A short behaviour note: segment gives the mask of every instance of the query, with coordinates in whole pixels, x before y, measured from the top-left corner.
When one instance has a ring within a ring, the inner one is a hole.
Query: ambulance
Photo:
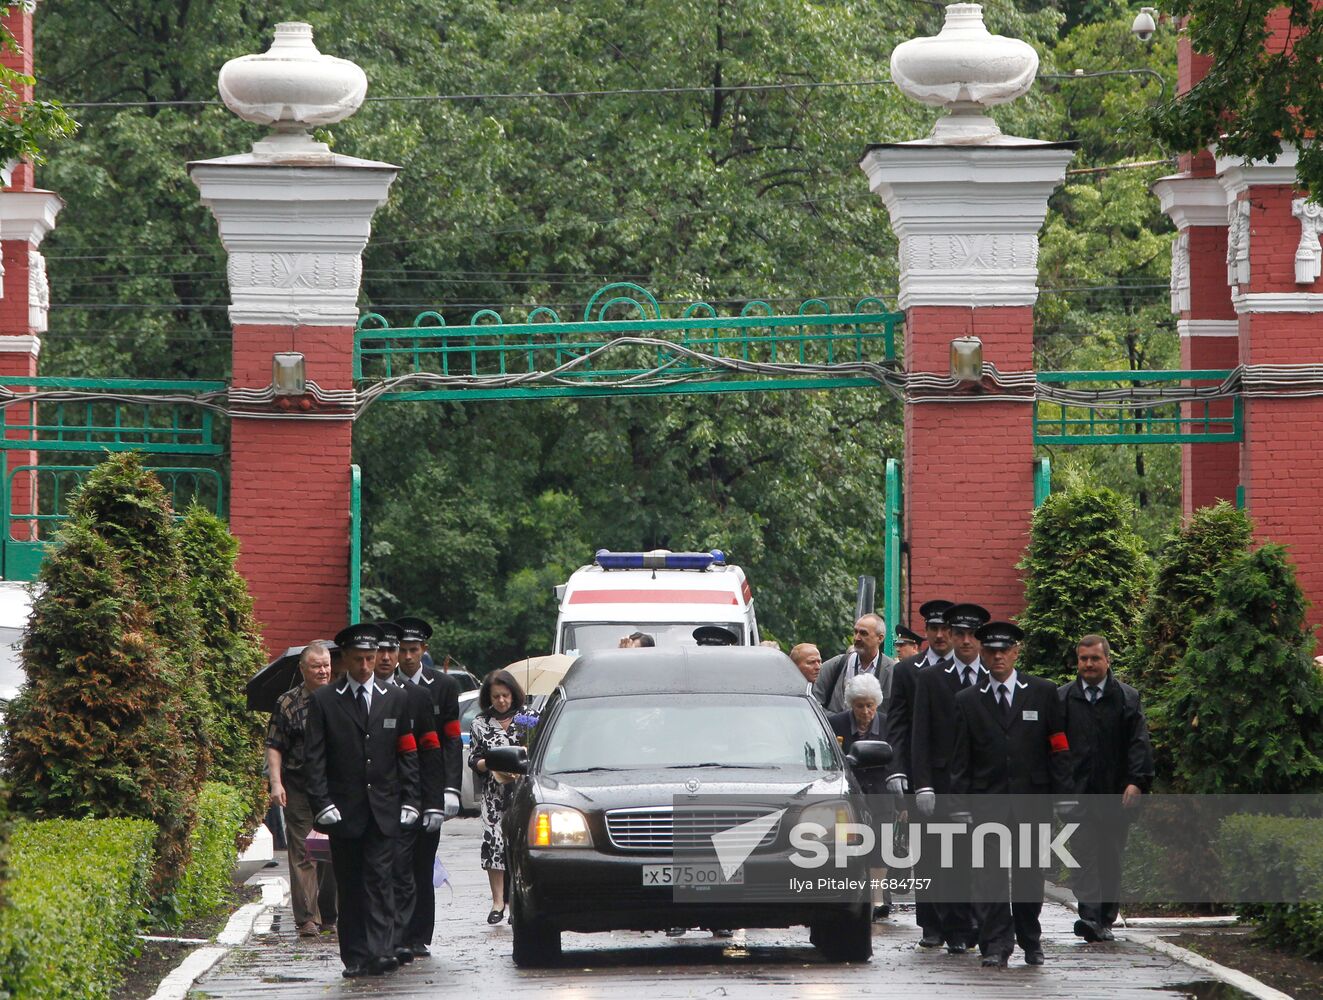
[[[734,634],[738,645],[755,646],[760,642],[753,598],[747,577],[739,566],[726,564],[724,552],[672,552],[664,549],[645,552],[615,552],[598,550],[593,564],[576,569],[567,583],[556,588],[558,607],[554,652],[574,656],[596,650],[618,648],[621,639],[637,631],[652,635],[657,646],[695,646],[694,629],[707,625],[719,625]]]

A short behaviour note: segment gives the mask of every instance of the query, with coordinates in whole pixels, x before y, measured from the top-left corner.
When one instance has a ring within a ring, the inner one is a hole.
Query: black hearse
[[[788,869],[791,825],[804,820],[830,829],[838,822],[860,820],[859,788],[850,768],[884,765],[891,751],[884,742],[857,743],[848,762],[800,674],[783,653],[755,647],[618,649],[591,653],[578,659],[542,710],[528,747],[510,747],[488,752],[489,768],[526,775],[515,783],[504,821],[515,963],[525,967],[547,964],[559,957],[561,931],[656,930],[677,927],[725,928],[809,926],[812,943],[832,960],[861,961],[871,957],[871,909],[868,889],[825,898],[798,898],[784,891],[768,892],[742,873]],[[718,864],[694,862],[713,835],[761,818],[736,886],[717,874]]]

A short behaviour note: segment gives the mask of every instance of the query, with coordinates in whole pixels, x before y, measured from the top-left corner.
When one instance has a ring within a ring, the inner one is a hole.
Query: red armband
[[[453,720],[444,724],[443,731],[444,735],[449,738],[457,738],[461,736],[461,727],[458,720]]]
[[[1070,749],[1067,737],[1064,731],[1051,734],[1050,743],[1052,752],[1064,752]]]
[[[420,750],[435,750],[440,748],[440,742],[437,733],[433,730],[423,733],[419,747]]]
[[[417,751],[417,743],[412,733],[405,733],[398,738],[397,745],[397,752],[402,753],[412,753]]]

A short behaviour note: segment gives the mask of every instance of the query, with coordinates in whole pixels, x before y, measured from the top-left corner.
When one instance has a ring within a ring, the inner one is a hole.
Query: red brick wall
[[[1026,402],[932,402],[907,405],[905,412],[905,525],[909,551],[909,623],[919,621],[918,606],[930,599],[970,600],[985,605],[997,618],[1016,616],[1023,608],[1023,579],[1015,567],[1027,543],[1033,504],[1032,410]],[[950,339],[973,334],[984,342],[984,361],[995,363],[1001,372],[1032,368],[1032,309],[1028,307],[915,307],[907,313],[906,356],[911,370],[948,373]]]
[[[242,543],[238,568],[247,580],[268,650],[274,655],[315,638],[329,638],[347,624],[348,605],[351,422],[272,417],[268,419],[235,419],[231,425],[230,527]],[[233,385],[260,389],[270,383],[273,352],[296,351],[304,354],[306,375],[325,389],[347,388],[351,384],[352,328],[240,326],[233,331]]]
[[[1240,443],[1182,445],[1182,491],[1183,511],[1187,517],[1196,509],[1224,500],[1234,502],[1239,481]],[[1234,369],[1238,363],[1239,342],[1235,337],[1192,337],[1181,339],[1181,367],[1189,369]],[[1213,405],[1212,412],[1214,416],[1230,416],[1233,404],[1229,402]],[[1202,405],[1186,408],[1187,414],[1203,415]]]
[[[33,75],[33,38],[32,15],[11,8],[3,16],[3,21],[13,35],[19,47],[18,51],[0,51],[0,63],[13,70],[29,76]],[[27,190],[33,188],[32,165],[24,161],[15,167],[11,187],[16,190]],[[32,100],[33,88],[29,86],[18,87],[20,100]]]

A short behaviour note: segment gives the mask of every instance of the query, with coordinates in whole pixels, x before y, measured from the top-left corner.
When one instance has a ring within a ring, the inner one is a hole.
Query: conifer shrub
[[[1323,784],[1323,681],[1312,665],[1313,638],[1304,621],[1306,602],[1283,546],[1270,544],[1230,560],[1217,577],[1213,607],[1193,624],[1187,651],[1163,696],[1167,736],[1173,754],[1177,791],[1199,794],[1235,793],[1278,794],[1317,792]]]
[[[250,827],[264,815],[267,803],[262,771],[264,756],[264,718],[247,709],[245,683],[265,665],[266,658],[245,580],[235,570],[239,544],[221,518],[194,503],[179,523],[180,548],[188,576],[189,599],[197,615],[202,650],[202,672],[211,709],[211,778],[232,784],[244,794]]]
[[[1134,515],[1132,504],[1110,489],[1076,486],[1049,496],[1033,517],[1028,548],[1020,566],[1026,573],[1026,607],[1018,622],[1027,635],[1020,663],[1025,672],[1059,681],[1074,677],[1073,656],[1076,641],[1086,633],[1105,635],[1113,649],[1113,667],[1123,666],[1132,654],[1139,615],[1146,595],[1150,562],[1139,534],[1133,529]]]
[[[1248,551],[1252,538],[1252,524],[1247,516],[1226,501],[1196,511],[1188,522],[1174,531],[1161,546],[1155,565],[1149,600],[1142,621],[1132,680],[1144,696],[1158,776],[1170,776],[1174,769],[1174,754],[1168,723],[1168,703],[1171,681],[1187,651],[1195,621],[1212,609],[1219,574],[1227,564]]]

